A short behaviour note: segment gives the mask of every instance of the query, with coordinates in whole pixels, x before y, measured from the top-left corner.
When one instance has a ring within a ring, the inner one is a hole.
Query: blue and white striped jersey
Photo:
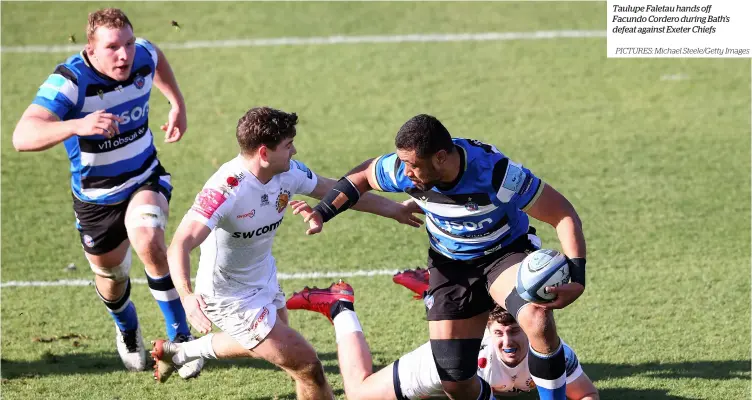
[[[404,165],[395,153],[384,155],[375,161],[375,178],[382,191],[395,192],[403,191],[410,195],[425,212],[430,245],[433,249],[447,257],[458,260],[469,260],[488,254],[508,245],[528,231],[530,221],[524,211],[537,200],[545,184],[529,170],[512,161],[494,147],[475,140],[455,138],[453,142],[461,157],[460,175],[454,186],[448,189],[433,188],[428,191],[420,191],[404,173]]]
[[[101,109],[121,117],[119,125],[120,134],[110,139],[100,135],[82,137],[73,136],[64,141],[70,163],[72,193],[82,201],[99,204],[114,204],[126,200],[154,171],[159,165],[151,131],[148,126],[149,100],[158,58],[155,48],[146,40],[138,38],[135,43],[136,49],[131,75],[126,81],[116,81],[98,72],[93,68],[84,52],[72,56],[57,66],[55,70],[40,87],[33,102],[49,110],[61,120],[77,119]],[[170,188],[170,182],[162,182]],[[165,175],[164,179],[169,179],[169,175]]]

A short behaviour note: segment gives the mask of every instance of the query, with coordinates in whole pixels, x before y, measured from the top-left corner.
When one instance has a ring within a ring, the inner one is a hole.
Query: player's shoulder
[[[290,160],[289,169],[284,174],[292,176],[298,178],[302,178],[313,179],[313,171],[303,162],[299,160],[292,159]]]
[[[62,63],[56,65],[53,74],[61,76],[67,80],[72,82],[77,85],[85,82],[79,82],[85,80],[87,70],[91,70],[84,59],[82,53],[78,53],[69,57]]]
[[[249,174],[240,161],[239,157],[236,157],[220,166],[216,172],[209,178],[204,187],[220,190],[227,194],[232,194],[236,192],[238,188],[246,184],[249,180]]]

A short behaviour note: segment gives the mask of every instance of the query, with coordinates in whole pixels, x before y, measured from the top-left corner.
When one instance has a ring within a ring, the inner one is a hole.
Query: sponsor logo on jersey
[[[231,176],[226,179],[226,181],[227,185],[231,188],[238,186],[239,182],[239,181],[235,176]]]
[[[134,106],[131,110],[127,110],[118,115],[121,120],[120,124],[123,125],[140,120],[141,118],[148,117],[149,109],[149,105],[148,101],[142,106]]]
[[[249,212],[244,214],[239,215],[236,217],[237,219],[248,218],[253,218],[255,214],[255,209],[253,209]]]
[[[487,358],[483,357],[478,359],[478,367],[482,369],[486,367],[488,362]]]
[[[279,220],[273,223],[257,229],[253,231],[239,232],[233,232],[232,237],[238,239],[242,238],[243,239],[248,239],[269,233],[275,231],[280,225],[283,219],[284,218],[280,218]]]
[[[286,207],[289,201],[290,197],[290,192],[289,192],[285,190],[286,191],[284,191],[278,195],[278,197],[276,201],[276,208],[278,213],[281,213]]]

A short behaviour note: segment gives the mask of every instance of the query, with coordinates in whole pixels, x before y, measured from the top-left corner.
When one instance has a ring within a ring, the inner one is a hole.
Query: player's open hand
[[[188,320],[192,326],[202,334],[208,334],[212,328],[212,323],[206,316],[202,310],[206,308],[206,304],[203,298],[198,294],[193,293],[180,298]]]
[[[104,110],[97,110],[78,120],[79,125],[77,129],[76,134],[80,136],[86,136],[101,135],[109,139],[120,133],[118,123],[121,121],[120,117],[114,114],[105,112]]]
[[[557,296],[552,302],[538,304],[542,307],[548,309],[560,309],[565,307],[572,303],[581,296],[585,289],[585,287],[581,284],[572,282],[570,283],[555,287],[547,287],[546,290],[549,293],[555,293]]]
[[[184,108],[173,106],[168,115],[168,122],[159,127],[165,132],[165,143],[173,143],[179,141],[187,130],[187,116]]]
[[[312,235],[321,232],[323,227],[323,220],[320,214],[312,209],[305,201],[299,200],[294,200],[290,202],[294,215],[300,214],[309,225],[309,228],[306,232],[307,235]]]
[[[397,204],[393,218],[400,223],[415,227],[419,227],[423,225],[423,221],[414,214],[424,214],[423,210],[411,199],[410,199]]]

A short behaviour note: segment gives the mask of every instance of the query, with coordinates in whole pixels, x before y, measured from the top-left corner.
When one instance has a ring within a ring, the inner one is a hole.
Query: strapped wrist
[[[568,258],[569,267],[570,271],[570,277],[572,282],[579,283],[584,287],[586,280],[586,258],[575,257],[577,258]]]

